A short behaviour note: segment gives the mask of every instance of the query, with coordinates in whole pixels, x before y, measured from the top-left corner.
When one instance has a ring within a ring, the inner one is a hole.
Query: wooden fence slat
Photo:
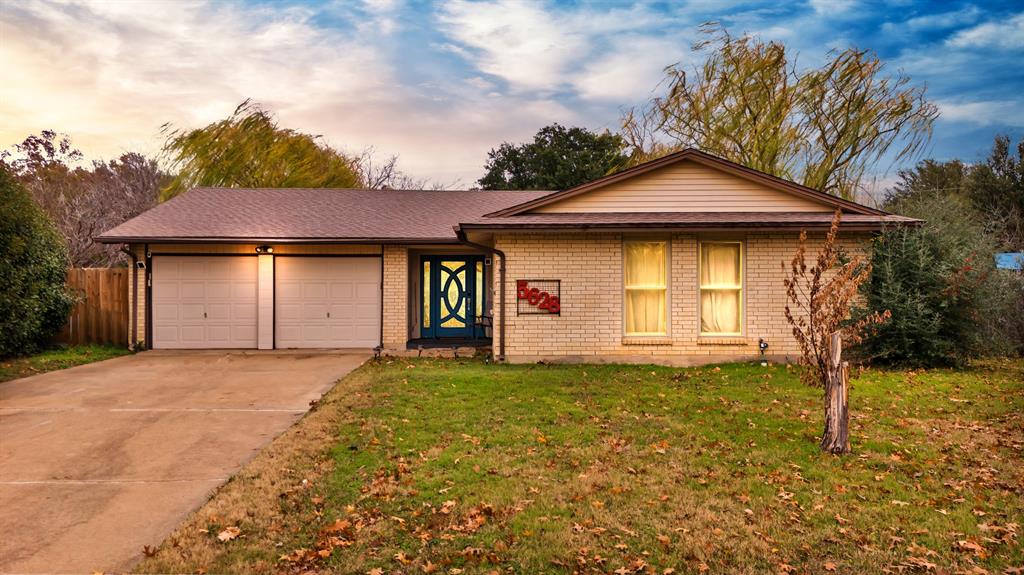
[[[123,345],[127,344],[130,311],[128,303],[128,274],[126,268],[71,268],[67,275],[67,286],[76,297],[76,303],[73,307],[66,324],[55,337],[55,341],[72,345],[92,343]]]

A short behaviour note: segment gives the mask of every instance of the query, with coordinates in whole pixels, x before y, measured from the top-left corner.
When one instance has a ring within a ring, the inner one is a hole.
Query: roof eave
[[[683,232],[687,231],[704,232],[739,231],[784,231],[817,230],[827,231],[831,226],[830,222],[789,222],[737,223],[733,224],[718,222],[694,223],[634,222],[636,223],[594,223],[590,224],[574,223],[561,224],[547,223],[472,223],[460,225],[460,232],[471,231],[537,232],[548,231],[589,231],[612,232],[651,231]],[[891,227],[907,226],[914,227],[921,225],[922,221],[902,221],[900,222],[857,222],[840,224],[840,231],[855,231],[876,232]]]
[[[455,237],[433,238],[315,238],[247,237],[179,237],[157,236],[124,236],[112,237],[96,236],[93,241],[106,244],[131,243],[201,244],[246,244],[250,243],[271,244],[458,244],[459,240]]]

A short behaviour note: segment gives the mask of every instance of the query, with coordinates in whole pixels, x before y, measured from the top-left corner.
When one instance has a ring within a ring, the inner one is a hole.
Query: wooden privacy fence
[[[72,310],[67,323],[54,339],[58,342],[74,345],[85,344],[104,344],[127,345],[129,316],[128,295],[129,268],[73,268],[68,271],[67,286],[76,297],[76,303]]]

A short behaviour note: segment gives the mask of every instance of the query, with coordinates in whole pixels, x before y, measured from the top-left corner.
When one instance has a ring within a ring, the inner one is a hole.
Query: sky
[[[875,50],[891,71],[903,70],[941,109],[927,157],[976,161],[984,158],[996,133],[1024,137],[1024,2],[979,2],[830,0],[782,1],[694,0],[660,3],[482,1],[408,2],[400,0],[331,1],[207,0],[70,0],[62,2],[0,0],[0,150],[46,128],[68,134],[89,159],[109,159],[129,150],[156,155],[162,142],[161,125],[192,129],[226,117],[248,97],[274,112],[283,126],[322,136],[325,143],[351,154],[371,147],[381,156],[399,155],[399,168],[414,177],[454,187],[472,187],[482,174],[488,151],[503,142],[527,142],[538,129],[551,123],[617,131],[623,111],[656,95],[666,65],[699,63],[691,49],[701,23],[718,20],[734,35],[745,33],[785,43],[798,57],[797,66],[819,65],[831,50],[853,46]],[[885,163],[875,175],[880,185],[893,180],[897,167]]]

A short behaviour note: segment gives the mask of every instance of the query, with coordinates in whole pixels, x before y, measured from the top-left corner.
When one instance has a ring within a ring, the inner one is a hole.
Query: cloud
[[[438,18],[454,41],[466,47],[475,65],[481,72],[502,78],[515,88],[528,90],[555,89],[565,84],[565,71],[570,64],[582,58],[587,53],[587,38],[577,31],[563,29],[540,5],[512,0],[501,0],[487,3],[452,2],[445,7]]]
[[[937,30],[959,27],[975,22],[981,16],[981,10],[976,6],[971,5],[959,10],[934,14],[928,14],[911,18],[901,24],[913,31]]]
[[[513,91],[557,91],[573,88],[573,74],[595,58],[604,58],[616,67],[621,67],[615,52],[623,47],[622,42],[614,42],[615,35],[649,28],[670,21],[665,15],[654,14],[641,5],[629,8],[584,7],[571,10],[562,10],[539,3],[510,0],[496,0],[488,2],[473,2],[455,0],[445,5],[437,17],[452,44],[461,47],[460,53],[479,71],[505,80]],[[585,87],[588,96],[596,96],[593,83]]]
[[[1001,124],[1024,127],[1024,109],[1019,101],[1007,100],[987,101],[957,102],[941,101],[937,102],[942,120],[964,122],[985,125]]]
[[[666,38],[653,38],[636,35],[626,35],[615,39],[605,54],[586,62],[581,71],[572,75],[572,84],[579,96],[585,100],[602,101],[623,105],[631,105],[650,98],[654,89],[664,77],[664,68],[668,65],[681,61],[689,50],[686,44]]]
[[[950,46],[964,48],[982,48],[1017,49],[1024,48],[1024,12],[1000,21],[992,21],[983,23],[968,29],[960,31],[947,41]]]
[[[860,3],[856,0],[809,0],[809,3],[815,13],[826,16],[834,16],[849,13]]]

